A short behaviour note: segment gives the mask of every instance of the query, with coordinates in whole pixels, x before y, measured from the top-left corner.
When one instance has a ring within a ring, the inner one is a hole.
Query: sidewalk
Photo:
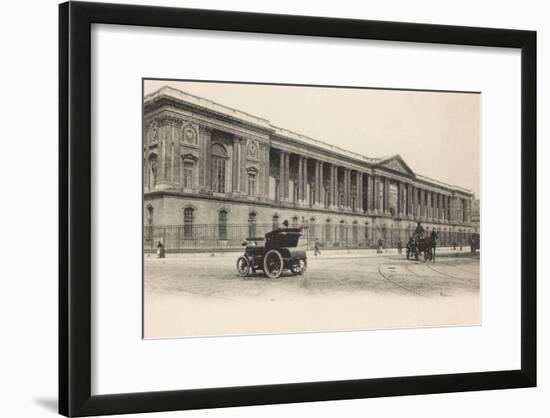
[[[321,249],[321,253],[320,257],[324,259],[338,259],[347,258],[368,257],[399,256],[398,252],[396,248],[384,249],[382,253],[377,253],[377,249]],[[233,258],[237,255],[244,253],[244,248],[239,250],[218,252],[196,252],[174,253],[166,253],[166,258],[193,258],[228,257]],[[436,256],[453,256],[462,257],[470,255],[470,246],[464,246],[462,250],[452,250],[451,247],[438,247],[436,250]],[[315,258],[313,250],[307,250],[307,258]],[[404,248],[401,255],[404,259],[406,256],[406,251]],[[156,254],[150,254],[150,257],[156,257]]]

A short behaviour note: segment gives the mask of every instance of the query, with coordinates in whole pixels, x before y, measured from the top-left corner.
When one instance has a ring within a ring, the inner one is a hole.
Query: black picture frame
[[[313,17],[95,3],[68,2],[59,5],[59,413],[68,416],[80,416],[131,413],[331,400],[528,387],[536,386],[536,32],[530,31]],[[335,381],[117,394],[91,396],[91,204],[91,23],[281,34],[462,45],[516,48],[521,50],[521,350],[521,368],[515,370]]]

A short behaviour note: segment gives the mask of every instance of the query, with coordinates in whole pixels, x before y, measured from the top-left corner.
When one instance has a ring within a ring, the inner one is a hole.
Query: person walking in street
[[[397,243],[397,246],[398,254],[402,254],[402,242],[400,238]]]
[[[380,254],[384,251],[382,251],[383,246],[383,242],[382,239],[380,239],[378,240],[377,253]]]
[[[161,241],[158,241],[157,246],[157,258],[165,258],[165,250],[163,245]]]
[[[314,256],[321,255],[321,252],[319,248],[319,240],[320,239],[316,238],[314,244]]]

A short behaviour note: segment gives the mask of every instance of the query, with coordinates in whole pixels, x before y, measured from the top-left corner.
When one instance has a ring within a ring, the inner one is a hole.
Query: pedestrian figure
[[[461,252],[463,249],[463,244],[462,239],[459,240],[460,247],[459,248]]]
[[[457,245],[456,241],[453,241],[452,246],[452,250],[456,250]]]
[[[314,256],[321,255],[321,252],[319,248],[319,242],[318,238],[316,238],[314,244]]]
[[[382,239],[379,239],[378,242],[377,253],[381,254],[383,251],[382,252],[383,243]]]
[[[165,258],[165,250],[163,245],[161,241],[158,241],[157,246],[157,258]]]
[[[397,243],[398,254],[402,254],[402,241],[399,239]]]

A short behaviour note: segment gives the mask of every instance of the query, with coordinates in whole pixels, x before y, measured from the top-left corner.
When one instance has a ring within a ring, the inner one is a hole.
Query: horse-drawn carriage
[[[301,232],[300,228],[280,228],[265,234],[265,245],[257,245],[257,241],[264,241],[264,238],[247,238],[248,244],[246,247],[244,255],[239,257],[236,264],[238,273],[242,278],[261,269],[270,278],[277,278],[286,270],[291,271],[294,275],[303,274],[307,267],[307,259],[305,250],[297,248]]]
[[[480,234],[478,233],[472,233],[471,237],[470,238],[470,249],[471,253],[475,254],[480,248]]]
[[[432,233],[430,236],[420,235],[415,235],[410,238],[407,244],[406,251],[406,255],[407,259],[415,258],[415,260],[419,260],[420,255],[423,255],[424,261],[435,261],[436,246],[437,234]]]

